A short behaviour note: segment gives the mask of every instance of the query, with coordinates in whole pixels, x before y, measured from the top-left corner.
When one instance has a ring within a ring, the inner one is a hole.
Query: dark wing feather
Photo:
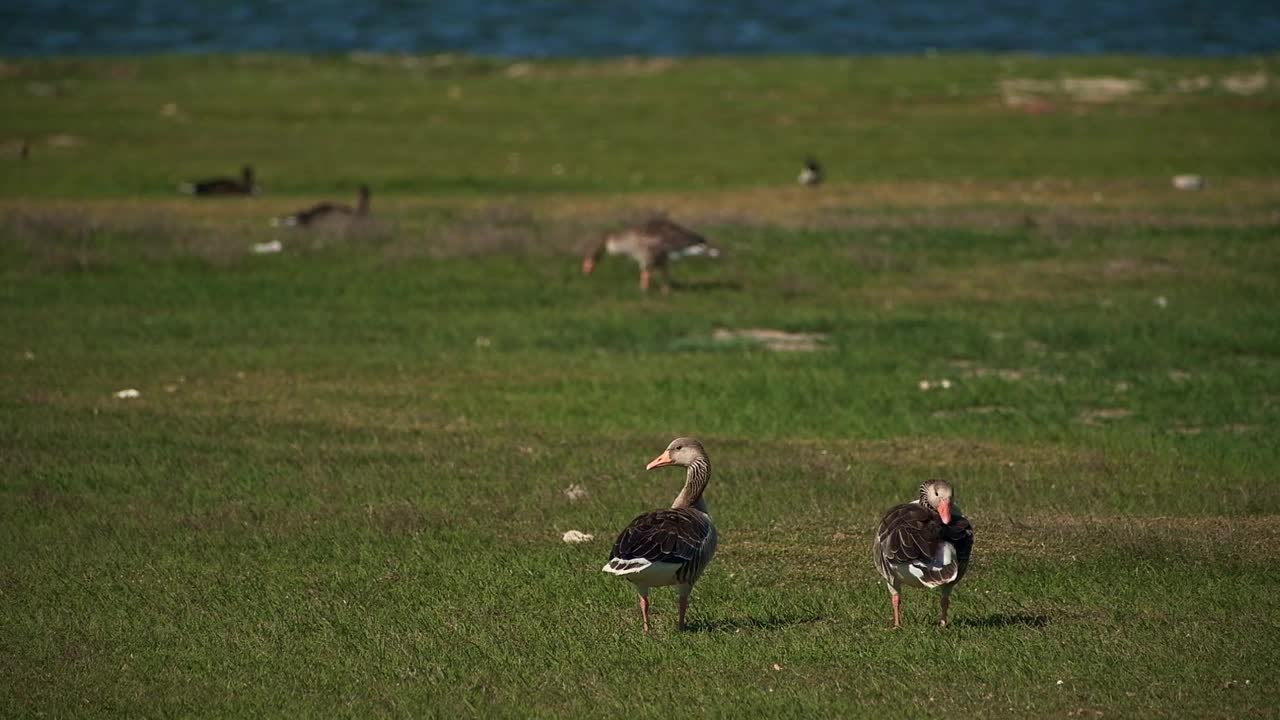
[[[660,562],[684,564],[696,557],[710,531],[709,519],[700,512],[683,509],[658,510],[636,517],[619,535],[612,549],[612,557],[627,560],[637,558],[643,558],[655,563]]]
[[[646,234],[659,238],[664,249],[668,251],[678,251],[695,245],[706,244],[706,239],[690,230],[666,218],[653,218],[645,223],[642,227],[642,231]]]
[[[306,225],[324,218],[331,215],[340,214],[353,214],[351,207],[327,202],[322,202],[298,213],[294,215],[300,225]]]
[[[902,504],[892,508],[883,516],[877,532],[877,543],[879,551],[885,559],[894,562],[908,562],[928,565],[932,560],[938,544],[942,538],[944,526],[937,515],[921,505],[913,504]]]
[[[968,519],[958,513],[953,512],[950,524],[943,526],[942,539],[952,544],[956,551],[958,569],[957,582],[965,573],[970,560],[974,541],[974,529]]]
[[[242,192],[242,187],[239,181],[227,178],[216,178],[194,182],[195,194],[205,195],[226,194],[236,194]]]

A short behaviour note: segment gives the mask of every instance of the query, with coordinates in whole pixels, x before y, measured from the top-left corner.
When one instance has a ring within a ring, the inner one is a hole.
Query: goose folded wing
[[[950,543],[955,547],[962,562],[968,562],[974,540],[974,530],[967,518],[957,514],[953,514],[951,522],[940,529],[940,539]]]
[[[661,245],[670,251],[679,251],[698,245],[705,245],[707,241],[704,237],[668,219],[662,218],[648,220],[643,227],[643,231],[646,235],[660,239]]]
[[[911,504],[904,504],[891,509],[882,519],[877,536],[880,551],[886,559],[895,562],[903,562],[927,566],[931,563],[942,535],[944,526],[939,519],[922,506]]]
[[[612,553],[615,558],[628,559],[643,558],[653,563],[686,563],[698,556],[709,534],[710,526],[706,517],[700,513],[684,509],[654,511],[638,517],[622,531],[614,545]]]

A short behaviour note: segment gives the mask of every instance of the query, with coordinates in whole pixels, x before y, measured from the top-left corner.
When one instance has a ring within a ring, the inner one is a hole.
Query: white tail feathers
[[[704,256],[714,258],[719,257],[720,250],[705,243],[698,243],[700,244],[691,245],[670,255],[674,258],[696,256]]]
[[[652,564],[649,560],[642,558],[624,559],[614,557],[602,568],[602,572],[617,575],[627,575],[640,572],[648,568]]]
[[[921,581],[926,587],[935,587],[953,582],[958,575],[957,555],[954,546],[948,542],[942,542],[936,551],[931,565],[923,571]]]

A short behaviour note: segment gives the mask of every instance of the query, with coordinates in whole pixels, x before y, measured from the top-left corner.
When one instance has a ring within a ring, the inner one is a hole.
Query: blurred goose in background
[[[973,543],[973,528],[955,504],[951,485],[943,480],[928,480],[920,486],[916,501],[894,506],[881,518],[874,544],[874,558],[877,569],[887,585],[891,595],[894,628],[901,628],[900,590],[903,585],[940,589],[941,626],[948,623],[949,595],[967,571]]]
[[[709,460],[701,443],[694,439],[681,437],[673,440],[663,452],[646,466],[646,470],[671,465],[686,467],[686,482],[670,508],[655,510],[635,518],[619,535],[613,547],[611,558],[601,571],[623,577],[634,584],[638,593],[644,632],[650,631],[648,594],[651,587],[677,586],[679,602],[678,630],[685,629],[688,604],[693,586],[711,560],[717,546],[717,534],[703,497],[710,475]]]
[[[661,269],[663,276],[663,293],[670,291],[669,261],[687,256],[704,255],[710,257],[718,257],[721,251],[709,245],[705,238],[666,218],[653,218],[640,225],[605,235],[597,245],[583,258],[582,269],[583,274],[590,274],[606,252],[611,255],[628,255],[640,265],[640,288],[647,291],[651,283],[652,271]]]
[[[798,177],[798,181],[801,185],[808,186],[815,186],[819,184],[823,181],[823,171],[821,165],[812,157],[807,157]]]
[[[258,194],[258,187],[255,183],[253,167],[246,165],[242,168],[240,179],[228,178],[213,178],[179,184],[179,190],[184,193],[197,196],[254,195]]]
[[[370,208],[370,191],[367,185],[361,185],[358,190],[356,206],[352,206],[327,202],[320,203],[298,212],[288,215],[272,218],[271,226],[302,227],[327,220],[341,218],[360,218],[368,216]]]

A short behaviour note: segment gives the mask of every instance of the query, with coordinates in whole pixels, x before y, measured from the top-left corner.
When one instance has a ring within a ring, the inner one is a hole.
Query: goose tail
[[[628,575],[640,572],[648,568],[653,563],[645,558],[640,558],[624,559],[615,557],[603,566],[602,571],[606,573],[621,576]]]

